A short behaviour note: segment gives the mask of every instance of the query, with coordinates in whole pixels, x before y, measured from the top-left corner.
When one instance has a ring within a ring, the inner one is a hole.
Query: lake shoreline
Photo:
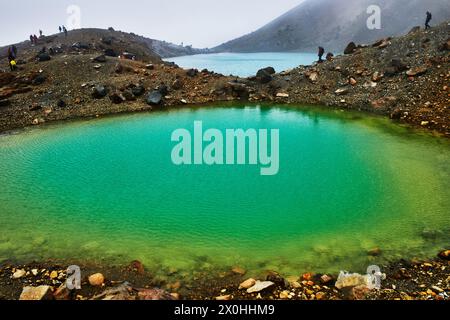
[[[448,300],[450,292],[450,271],[449,250],[440,253],[440,257],[428,260],[398,261],[381,267],[381,271],[386,274],[386,279],[382,281],[381,290],[372,290],[360,285],[347,286],[339,289],[335,287],[338,274],[329,275],[306,273],[295,279],[291,277],[285,279],[273,270],[261,275],[260,280],[274,283],[269,288],[251,294],[246,292],[246,287],[250,288],[254,281],[249,279],[247,270],[237,267],[216,274],[206,273],[198,274],[192,281],[178,280],[175,270],[170,279],[164,279],[153,276],[139,261],[133,261],[128,266],[116,265],[112,266],[102,263],[79,262],[82,274],[82,289],[71,293],[63,287],[67,277],[66,270],[69,264],[59,261],[32,262],[27,264],[7,263],[0,264],[0,300],[18,300],[24,287],[48,286],[49,293],[41,299],[62,300],[101,300],[105,299],[120,300]],[[99,286],[91,284],[87,276],[102,273],[105,280]],[[123,292],[124,284],[127,290]]]
[[[18,73],[0,73],[0,132],[71,119],[99,117],[107,115],[151,111],[170,110],[174,108],[233,102],[242,104],[249,103],[262,103],[323,106],[331,109],[354,110],[385,116],[396,122],[450,137],[449,82],[450,78],[449,65],[450,55],[445,48],[450,25],[443,24],[430,30],[411,33],[405,36],[381,41],[369,46],[357,46],[347,54],[335,57],[328,61],[307,66],[301,66],[277,73],[271,68],[259,70],[256,76],[245,78],[225,76],[209,70],[183,69],[171,63],[150,64],[140,61],[125,60],[110,57],[100,60],[97,53],[87,52],[77,55],[54,56],[50,61],[21,63]],[[423,43],[423,49],[414,51],[415,55],[404,55],[410,50],[410,43]],[[66,74],[70,74],[72,80],[68,83]],[[150,97],[156,94],[157,102]],[[95,65],[96,59],[102,62]]]

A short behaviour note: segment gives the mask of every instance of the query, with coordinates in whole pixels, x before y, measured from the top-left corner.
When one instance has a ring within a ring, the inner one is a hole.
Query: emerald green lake
[[[238,265],[255,273],[270,269],[279,271],[287,276],[309,271],[321,272],[364,271],[369,265],[404,258],[433,257],[450,243],[450,141],[399,126],[385,119],[355,113],[308,108],[224,106],[122,116],[45,126],[0,136],[0,262],[10,260],[28,262],[32,260],[54,259],[122,264],[138,259],[156,274],[166,274],[173,269],[188,275],[196,271],[214,272]],[[171,133],[178,128],[192,129],[195,120],[201,120],[205,128],[280,129],[280,172],[274,176],[260,176],[258,166],[175,166],[171,160]],[[382,256],[370,258],[366,252],[376,247],[382,248]]]

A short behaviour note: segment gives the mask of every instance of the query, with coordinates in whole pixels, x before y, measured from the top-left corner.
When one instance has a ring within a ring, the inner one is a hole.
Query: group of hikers
[[[68,31],[64,25],[63,26],[59,26],[59,31],[60,33],[64,32],[64,33],[67,38],[68,32]]]
[[[425,30],[427,30],[431,28],[430,23],[432,19],[432,13],[428,11],[427,11],[426,15]],[[318,63],[320,63],[324,62],[323,57],[324,53],[325,55],[325,50],[323,47],[319,47],[318,50],[318,56],[319,58]],[[333,60],[331,59],[335,56],[331,53],[328,53],[326,57],[327,62],[328,61]]]
[[[11,71],[15,70],[17,66],[17,47],[14,45],[8,48],[8,58],[9,64]],[[430,23],[432,19],[432,14],[427,11],[426,16],[425,28],[426,30],[430,28]],[[319,63],[323,63],[323,57],[325,53],[325,49],[323,47],[319,47],[318,51]],[[35,35],[30,35],[30,40],[33,45],[37,45],[38,41],[38,37]],[[67,38],[68,31],[64,25],[59,27],[59,33],[65,32],[64,33]],[[332,60],[334,56],[332,53],[328,53],[326,57],[328,61]],[[39,30],[40,37],[44,36],[43,35],[43,31]]]

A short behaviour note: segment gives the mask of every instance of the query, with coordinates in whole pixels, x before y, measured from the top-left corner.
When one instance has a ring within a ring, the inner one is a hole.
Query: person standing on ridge
[[[68,34],[68,32],[65,26],[63,26],[63,30],[65,34],[66,38]]]
[[[426,14],[426,19],[425,28],[426,30],[430,28],[431,28],[429,24],[431,22],[432,18],[432,15],[428,10]]]
[[[33,35],[34,44],[37,45],[38,41],[38,37],[35,35]]]
[[[59,27],[59,33],[63,32],[62,31],[62,27],[60,25]]]
[[[40,37],[44,36],[43,35],[43,31],[41,30],[39,30]]]
[[[13,46],[9,47],[8,50],[8,58],[9,64],[11,71],[14,71],[16,68],[17,49],[17,48],[14,44]]]
[[[322,58],[325,53],[325,51],[323,47],[319,47],[318,53],[319,59],[319,61],[317,62],[321,63],[323,62],[323,58]]]

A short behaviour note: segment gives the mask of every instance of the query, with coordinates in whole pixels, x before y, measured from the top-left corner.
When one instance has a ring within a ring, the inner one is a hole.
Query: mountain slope
[[[449,0],[317,0],[305,0],[305,2],[258,30],[252,33],[225,43],[213,49],[217,52],[241,52],[290,51],[316,51],[318,46],[325,46],[328,51],[335,51],[342,52],[347,44],[352,41],[360,43],[369,43],[384,37],[400,35],[408,32],[413,26],[424,25],[426,11],[431,11],[433,15],[432,25],[437,24],[450,19],[450,7]],[[369,5],[378,5],[381,9],[382,26],[381,30],[369,30],[366,23],[369,16],[366,12]]]
[[[108,30],[91,28],[69,31],[67,37],[62,33],[39,38],[37,46],[32,45],[29,40],[16,44],[19,52],[40,50],[44,45],[48,48],[65,48],[70,47],[77,42],[88,46],[94,51],[111,49],[118,55],[127,52],[133,53],[140,60],[151,62],[157,62],[164,58],[201,53],[205,53],[205,50],[197,49],[177,45],[163,41],[151,39],[131,33],[116,31],[112,29]],[[5,58],[7,54],[7,50],[8,46],[0,47],[0,58]]]

